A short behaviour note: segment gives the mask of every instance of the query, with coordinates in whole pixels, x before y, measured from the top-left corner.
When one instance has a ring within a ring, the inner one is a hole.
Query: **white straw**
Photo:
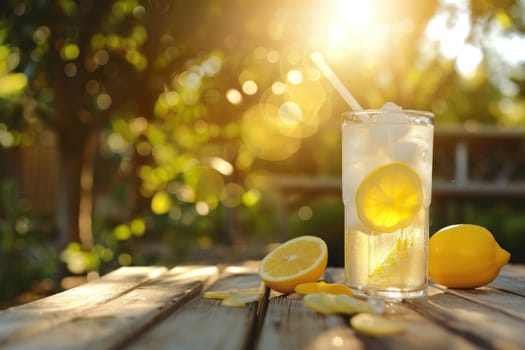
[[[325,61],[323,55],[319,52],[313,52],[310,57],[312,60],[339,93],[341,96],[354,111],[364,110],[361,106],[339,79]]]

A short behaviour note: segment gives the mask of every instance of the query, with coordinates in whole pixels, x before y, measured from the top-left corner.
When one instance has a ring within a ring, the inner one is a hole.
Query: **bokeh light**
[[[234,183],[229,183],[225,185],[225,186],[223,191],[221,195],[221,202],[224,206],[229,207],[235,207],[239,206],[243,202],[244,188],[238,184]]]
[[[298,210],[297,214],[301,220],[306,221],[311,219],[313,215],[313,211],[311,207],[304,205],[306,206],[301,206]]]
[[[226,93],[226,97],[229,102],[234,105],[237,105],[241,103],[242,101],[242,96],[240,92],[238,90],[234,89],[228,89]]]
[[[283,133],[283,129],[290,128],[282,122],[278,116],[278,108],[268,105],[265,106],[257,105],[248,109],[243,115],[241,133],[242,139],[250,151],[254,153],[257,157],[267,160],[281,160],[286,159],[299,150],[300,146],[300,139],[287,136]]]
[[[152,198],[151,203],[151,208],[152,212],[158,215],[160,215],[168,213],[172,205],[172,201],[170,195],[166,192],[164,191],[160,191],[155,194]]]
[[[292,102],[289,101],[282,104],[279,109],[279,116],[282,121],[288,124],[297,124],[301,122],[302,120],[302,111],[300,107],[296,103]]]
[[[232,164],[224,159],[220,157],[214,157],[210,158],[209,163],[212,168],[216,170],[223,175],[228,176],[232,174],[234,170],[234,168]]]
[[[245,81],[242,85],[242,89],[245,94],[249,95],[253,95],[257,93],[258,88],[257,84],[253,81],[251,80],[247,80],[249,81]]]
[[[106,110],[110,108],[112,101],[112,99],[110,95],[105,93],[102,93],[97,96],[96,101],[97,107],[101,110]]]
[[[273,83],[271,88],[272,92],[276,95],[282,95],[286,90],[286,85],[283,83],[279,81]]]
[[[295,85],[299,85],[303,80],[303,76],[301,72],[299,70],[293,69],[294,70],[290,70],[287,74],[287,80],[290,84]]]

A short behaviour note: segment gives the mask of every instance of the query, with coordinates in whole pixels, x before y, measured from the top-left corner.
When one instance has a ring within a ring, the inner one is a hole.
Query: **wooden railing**
[[[478,127],[438,126],[435,131],[434,146],[433,184],[432,188],[433,196],[464,197],[525,197],[525,129],[503,129],[495,127]],[[314,177],[301,175],[280,174],[273,179],[276,189],[281,192],[317,192],[324,193],[341,191],[341,176],[321,177]]]

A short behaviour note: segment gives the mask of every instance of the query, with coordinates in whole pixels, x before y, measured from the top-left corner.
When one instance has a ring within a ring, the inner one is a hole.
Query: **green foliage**
[[[505,249],[511,252],[511,262],[518,263],[525,261],[525,245],[522,237],[525,221],[523,218],[523,212],[524,208],[521,200],[512,198],[502,199],[485,199],[481,198],[476,201],[462,199],[458,199],[446,201],[437,201],[431,208],[431,234],[446,226],[459,223],[468,223],[480,225],[491,231],[499,244]]]
[[[48,240],[54,233],[54,227],[52,222],[49,218],[36,216],[22,209],[17,201],[14,182],[5,178],[0,178],[0,286],[0,308],[23,292],[31,289],[34,282],[44,279],[53,279],[56,275],[57,260],[54,249],[49,245]]]
[[[324,195],[322,196],[306,196],[302,199],[300,204],[295,205],[289,217],[289,229],[294,235],[311,234],[321,237],[326,241],[329,248],[329,266],[344,266],[344,207],[340,196],[332,195]]]
[[[428,23],[437,16],[444,16],[449,26],[468,11],[459,4],[445,4],[436,0],[372,1],[246,1],[156,1],[118,0],[110,1],[7,1],[0,31],[0,146],[7,147],[23,146],[38,141],[40,135],[51,130],[58,138],[58,153],[73,152],[93,174],[94,208],[89,243],[74,239],[59,256],[71,273],[103,272],[121,265],[181,262],[197,247],[204,249],[216,243],[234,243],[257,235],[267,240],[281,238],[282,224],[289,221],[292,233],[311,232],[325,236],[334,246],[341,247],[342,203],[335,197],[317,199],[309,198],[288,218],[279,218],[283,204],[270,180],[272,174],[340,175],[340,113],[348,108],[310,60],[311,51],[321,51],[364,107],[377,108],[389,99],[405,107],[434,110],[438,123],[460,122],[514,125],[524,124],[521,93],[505,95],[501,87],[509,86],[510,75],[489,65],[497,55],[484,49],[480,65],[469,77],[458,72],[456,57],[443,57],[440,39],[431,40],[425,36]],[[483,34],[495,26],[510,34],[523,30],[516,1],[470,1],[470,32],[464,41],[477,47],[487,47]],[[15,256],[45,247],[53,238],[34,228],[34,235],[20,235],[15,229],[21,215],[32,222],[34,215],[19,208],[0,216],[7,255]],[[89,133],[97,134],[99,143],[95,157],[84,154]],[[515,217],[500,227],[503,232],[517,232],[523,223]],[[72,186],[59,189],[79,201],[83,200],[80,189]],[[31,264],[23,281],[47,274],[43,270],[36,274]],[[342,261],[342,251],[331,255],[333,265]],[[525,80],[517,74],[513,89]]]

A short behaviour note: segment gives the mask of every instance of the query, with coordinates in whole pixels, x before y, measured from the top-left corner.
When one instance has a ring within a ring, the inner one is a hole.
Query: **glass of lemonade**
[[[433,140],[433,114],[425,111],[404,110],[392,103],[388,103],[381,109],[343,113],[342,140],[342,192],[345,211],[345,281],[356,295],[395,298],[417,297],[426,295],[427,281],[427,248],[429,232],[429,208],[431,201],[431,187]]]

